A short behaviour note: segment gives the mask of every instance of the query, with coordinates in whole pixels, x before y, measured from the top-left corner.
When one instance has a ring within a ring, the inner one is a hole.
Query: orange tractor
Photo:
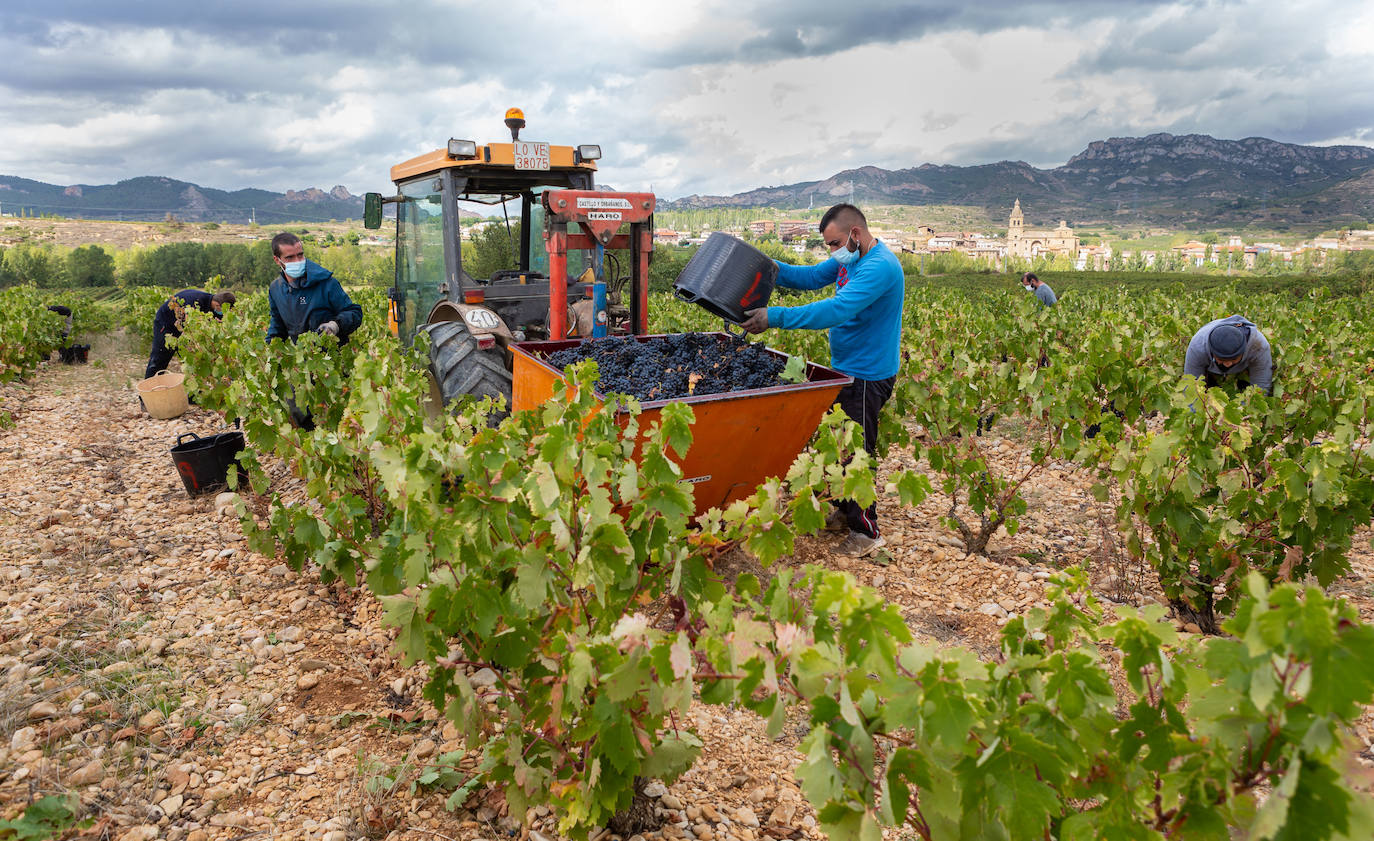
[[[599,145],[561,146],[519,138],[526,121],[518,108],[505,113],[511,142],[487,143],[451,138],[444,147],[391,167],[396,196],[365,195],[365,228],[381,228],[384,204],[396,206],[396,275],[390,298],[392,332],[409,344],[420,331],[429,333],[434,395],[445,403],[464,394],[512,399],[512,344],[525,341],[648,333],[648,277],[655,199],[650,193],[624,193],[595,189],[594,176],[601,151]],[[504,225],[516,265],[476,278],[465,269],[464,242],[478,225]],[[519,225],[511,225],[510,207],[518,205]],[[499,207],[501,219],[477,221],[483,216],[494,216]],[[472,207],[485,207],[487,214],[473,213]]]

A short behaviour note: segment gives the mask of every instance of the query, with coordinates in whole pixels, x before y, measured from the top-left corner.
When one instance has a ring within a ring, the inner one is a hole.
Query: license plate
[[[550,170],[549,144],[544,142],[513,141],[514,168],[518,170]]]

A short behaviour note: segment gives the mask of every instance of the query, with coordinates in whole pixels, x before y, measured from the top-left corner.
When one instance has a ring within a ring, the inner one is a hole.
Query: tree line
[[[41,289],[154,286],[203,287],[214,276],[222,277],[221,287],[247,289],[266,286],[278,273],[268,239],[249,243],[170,243],[147,248],[109,250],[95,244],[70,249],[50,244],[24,243],[0,250],[0,287],[31,284]],[[390,250],[365,249],[353,238],[318,240],[308,234],[303,235],[307,258],[326,266],[348,285],[389,286],[394,276],[394,256]]]

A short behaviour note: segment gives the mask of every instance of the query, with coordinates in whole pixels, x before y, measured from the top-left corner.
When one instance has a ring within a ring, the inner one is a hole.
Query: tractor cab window
[[[405,302],[400,330],[403,336],[412,335],[417,324],[424,324],[429,312],[444,296],[440,291],[445,279],[445,265],[443,207],[436,177],[427,177],[399,185],[398,192],[402,199],[397,208],[397,262],[398,286]]]
[[[522,231],[520,223],[520,196],[493,194],[463,194],[458,197],[462,243],[462,264],[468,275],[479,285],[488,283],[506,273],[518,271]]]
[[[549,261],[548,252],[543,239],[543,233],[546,214],[540,196],[545,190],[558,188],[542,187],[536,189],[532,209],[532,231],[534,238],[531,249],[530,270],[547,276],[549,272]],[[588,266],[592,265],[592,257],[590,251],[574,249],[567,252],[567,275],[571,280],[580,277]]]

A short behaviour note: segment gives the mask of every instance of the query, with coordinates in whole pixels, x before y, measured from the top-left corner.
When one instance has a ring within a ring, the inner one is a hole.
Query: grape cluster
[[[601,374],[596,388],[601,394],[616,393],[631,395],[643,401],[659,400],[742,391],[781,385],[780,375],[785,364],[783,359],[767,351],[762,345],[719,334],[683,333],[646,339],[629,336],[598,339],[549,355],[548,362],[560,369],[586,359],[596,360]]]

